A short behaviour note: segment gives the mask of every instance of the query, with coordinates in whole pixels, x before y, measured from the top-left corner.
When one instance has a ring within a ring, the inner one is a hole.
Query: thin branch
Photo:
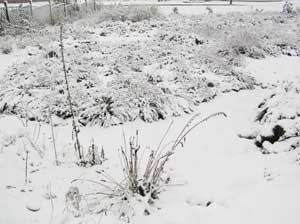
[[[73,109],[71,96],[70,91],[69,83],[67,73],[64,56],[64,52],[63,37],[63,24],[61,24],[60,29],[60,41],[61,53],[63,68],[64,75],[66,86],[68,96],[67,97],[69,105],[72,118],[72,122],[73,130],[75,134],[75,150],[78,150],[79,159],[81,160],[82,158],[81,150],[78,133],[79,133],[79,129],[76,124],[74,111]]]
[[[59,165],[58,160],[57,152],[56,148],[56,144],[54,132],[54,128],[52,118],[52,116],[51,111],[49,106],[48,108],[49,114],[49,118],[51,127],[52,139],[54,152],[55,158],[55,162],[57,166]]]

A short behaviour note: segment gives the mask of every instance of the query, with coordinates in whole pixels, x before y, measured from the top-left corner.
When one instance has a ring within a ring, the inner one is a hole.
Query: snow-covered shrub
[[[295,12],[294,8],[293,3],[288,0],[286,0],[285,4],[283,6],[282,12],[285,13],[294,13]]]
[[[98,16],[98,21],[101,22],[108,20],[117,21],[124,21],[139,22],[144,20],[148,20],[152,18],[158,17],[160,15],[157,7],[153,6],[149,7],[139,6],[123,6],[120,5],[116,6],[112,6],[104,7],[102,8],[100,13]]]
[[[258,109],[255,121],[255,125],[252,132],[240,136],[254,140],[255,145],[262,149],[262,153],[276,153],[290,151],[297,149],[299,150],[300,142],[300,106],[299,102],[300,94],[300,90],[299,86],[291,84],[281,84],[281,86],[262,102],[258,105]]]
[[[10,54],[12,51],[13,50],[11,46],[2,46],[1,49],[2,54]]]
[[[213,13],[213,9],[211,7],[207,6],[206,9],[208,12],[208,14],[212,14]]]
[[[226,57],[227,61],[237,65],[241,64],[239,57],[242,55],[253,58],[257,59],[264,58],[266,54],[262,48],[263,44],[263,40],[261,36],[264,31],[258,31],[259,28],[251,27],[245,27],[242,25],[234,30],[229,31],[226,35],[223,35],[219,38],[223,38],[223,45],[221,46],[222,50],[221,49],[222,56]]]
[[[119,123],[136,120],[138,117],[145,121],[150,122],[165,118],[167,114],[167,109],[171,103],[168,96],[157,86],[148,82],[145,76],[139,75],[133,75],[131,76],[122,76],[112,82],[108,83],[106,95],[100,98],[96,107],[101,107],[100,112],[104,114],[91,122],[93,123],[97,123],[103,126],[111,125],[110,121],[115,121]]]
[[[179,12],[178,11],[178,7],[173,7],[172,11],[173,11],[174,14],[178,14]]]
[[[299,29],[296,16],[290,17],[284,14],[273,14],[260,13],[256,14],[213,15],[205,17],[178,17],[144,20],[140,22],[105,21],[95,25],[95,18],[88,18],[74,23],[66,25],[66,34],[71,38],[66,43],[67,67],[75,113],[82,125],[97,124],[105,126],[109,126],[139,119],[150,122],[170,116],[177,116],[191,112],[202,102],[208,101],[220,93],[253,88],[256,82],[238,67],[243,66],[244,56],[259,58],[266,54],[274,55],[284,53],[293,55],[300,53],[299,36]],[[45,57],[50,52],[59,52],[57,41],[55,37],[56,27],[49,34],[50,38],[40,38],[36,43],[30,35],[26,35],[24,43],[37,46],[38,41],[42,41],[43,46],[33,52],[37,56],[21,64],[15,65],[1,78],[0,87],[0,110],[4,113],[12,113],[37,120],[46,121],[49,104],[54,115],[64,119],[71,118],[68,110],[60,57]],[[131,9],[122,6],[113,8],[121,10],[130,11]],[[98,41],[97,37],[101,37],[105,41]]]

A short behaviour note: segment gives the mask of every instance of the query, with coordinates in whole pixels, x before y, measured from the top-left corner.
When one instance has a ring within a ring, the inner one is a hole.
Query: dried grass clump
[[[97,180],[86,180],[89,182],[95,183],[97,187],[97,192],[90,196],[94,196],[94,202],[89,201],[90,205],[96,206],[90,209],[98,213],[107,212],[116,212],[119,217],[128,221],[134,215],[141,213],[147,215],[151,212],[150,207],[155,208],[154,203],[159,198],[159,194],[165,189],[165,187],[170,185],[170,178],[166,175],[168,163],[177,150],[184,147],[188,134],[204,122],[214,117],[222,115],[226,117],[226,113],[221,112],[210,115],[200,120],[200,114],[196,114],[187,122],[174,140],[169,142],[165,141],[172,127],[173,122],[170,123],[158,145],[154,150],[147,149],[142,149],[140,143],[140,136],[137,130],[135,136],[131,137],[127,143],[125,132],[123,132],[124,145],[118,150],[120,161],[121,173],[123,177],[116,178],[103,170],[96,171],[101,177]]]
[[[168,162],[172,156],[179,147],[183,147],[187,136],[191,131],[202,123],[208,120],[213,117],[221,115],[226,116],[224,112],[213,114],[197,122],[197,120],[201,114],[196,114],[188,121],[184,127],[180,132],[175,140],[165,144],[164,141],[168,133],[171,128],[173,123],[170,124],[162,139],[161,140],[159,145],[156,150],[152,150],[148,156],[146,165],[144,169],[145,170],[141,170],[144,164],[140,164],[141,156],[141,148],[139,142],[139,137],[137,132],[135,137],[132,137],[129,142],[129,149],[124,141],[124,147],[120,148],[120,153],[123,172],[126,179],[124,187],[128,189],[131,193],[136,194],[143,196],[150,195],[151,199],[156,199],[161,189],[161,184],[165,181],[163,177],[166,170],[166,166]]]

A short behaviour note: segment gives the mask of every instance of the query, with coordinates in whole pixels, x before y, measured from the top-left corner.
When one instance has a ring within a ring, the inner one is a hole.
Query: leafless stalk
[[[50,106],[48,109],[49,113],[49,117],[51,128],[52,137],[53,147],[55,158],[55,164],[58,166],[59,165],[57,153],[56,146],[55,136],[54,132],[54,128],[52,119],[52,115],[51,113]]]
[[[32,139],[31,140],[30,136],[25,136],[27,135],[23,136],[27,139],[33,149],[37,152],[41,159],[42,158],[44,157],[44,152],[41,150],[39,148],[36,144],[37,143],[34,143]]]
[[[140,167],[138,163],[141,162],[139,155],[140,148],[139,139],[139,135],[137,131],[135,136],[130,138],[128,152],[125,146],[120,149],[120,154],[122,169],[125,177],[127,177],[127,182],[130,192],[137,193],[143,196],[149,193],[150,195],[157,194],[161,186],[162,174],[164,173],[165,167],[170,158],[175,152],[179,145],[183,146],[187,135],[198,126],[202,123],[205,122],[211,118],[217,116],[222,115],[226,117],[226,114],[222,112],[218,113],[212,114],[199,121],[195,121],[200,115],[199,113],[194,115],[184,126],[174,141],[172,141],[163,146],[163,143],[173,124],[173,122],[171,122],[164,134],[157,148],[149,153],[145,169],[141,177],[141,170],[137,167]],[[125,140],[125,135],[123,130],[123,137]]]
[[[107,159],[105,157],[105,153],[104,148],[102,145],[100,158],[103,160]]]
[[[51,213],[50,220],[50,224],[53,222],[54,207],[54,206],[52,194],[51,189],[51,183],[49,183],[49,185],[47,187],[49,192],[49,196],[51,197],[49,197],[51,204]]]
[[[27,149],[26,151],[25,166],[25,185],[27,185],[28,179],[28,155],[29,151]],[[25,148],[25,145],[24,146]]]
[[[69,105],[72,118],[72,123],[73,131],[75,135],[75,150],[79,151],[78,152],[79,158],[81,161],[82,157],[81,149],[80,145],[78,133],[79,133],[79,127],[77,127],[75,119],[75,114],[73,108],[72,101],[69,84],[66,67],[65,62],[64,54],[63,35],[63,24],[61,24],[60,29],[60,41],[61,53],[63,68],[64,76],[66,85],[67,93],[68,94],[67,97]]]

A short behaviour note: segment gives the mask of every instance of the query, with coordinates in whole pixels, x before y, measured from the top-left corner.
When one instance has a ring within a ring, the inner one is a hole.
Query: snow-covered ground
[[[255,89],[229,93],[210,102],[200,105],[197,111],[204,116],[214,112],[223,111],[227,114],[227,118],[218,117],[206,122],[188,136],[185,147],[179,150],[169,165],[172,184],[161,194],[157,207],[162,209],[156,210],[149,216],[138,214],[132,219],[132,223],[200,223],[252,223],[279,224],[284,223],[297,224],[300,217],[299,209],[300,168],[287,154],[278,154],[264,155],[259,152],[252,142],[238,137],[239,131],[251,126],[256,106],[271,90]],[[29,184],[24,185],[25,166],[23,145],[17,144],[9,144],[1,149],[0,160],[0,199],[0,223],[10,224],[19,223],[99,223],[121,223],[116,217],[99,215],[84,215],[78,218],[74,218],[64,210],[64,198],[72,180],[76,178],[88,176],[96,168],[81,168],[74,164],[66,162],[57,167],[53,165],[55,159],[52,150],[50,127],[41,125],[39,144],[46,149],[46,155],[42,161],[33,149],[29,154]],[[116,172],[119,167],[116,157],[118,148],[122,143],[122,128],[128,136],[133,134],[137,128],[141,136],[142,147],[149,146],[153,148],[158,144],[170,120],[166,120],[148,125],[140,121],[105,129],[97,127],[82,128],[80,135],[83,145],[88,145],[93,138],[96,145],[104,147],[112,172]],[[21,121],[14,117],[1,116],[0,121],[0,128],[2,136],[2,142],[26,132],[33,137],[34,123],[30,124],[32,128],[24,128]],[[60,161],[64,160],[63,153],[70,153],[71,131],[70,126],[57,126],[55,130],[56,140]],[[286,66],[290,62],[288,73],[297,73],[299,67],[293,66],[295,58],[267,58],[269,68],[276,65],[283,59]],[[175,124],[170,134],[170,140],[178,132],[190,116],[175,118]],[[265,69],[264,76],[274,81],[285,79],[285,73],[278,73],[275,79],[272,69]],[[88,187],[89,183],[78,184],[82,194],[90,193]],[[46,194],[56,195],[52,200],[47,199]],[[28,209],[40,209],[36,213]]]
[[[152,0],[154,1],[103,1],[102,4],[124,4],[128,5],[132,4],[139,5],[159,5],[159,8],[163,14],[167,15],[172,13],[174,6],[178,8],[179,13],[186,15],[196,15],[208,13],[207,6],[215,13],[243,12],[268,11],[272,11],[281,12],[285,1],[270,1],[272,2],[264,1],[233,1],[233,5],[229,5],[229,1],[165,1],[159,2]],[[294,7],[300,7],[300,0],[293,0],[288,2],[293,2]]]
[[[262,155],[253,144],[247,140],[238,138],[239,131],[250,126],[256,106],[271,91],[258,89],[231,93],[199,106],[198,110],[203,116],[223,110],[229,118],[216,118],[211,120],[199,127],[188,137],[185,147],[179,150],[169,165],[172,182],[173,186],[166,187],[166,191],[161,194],[158,207],[162,209],[153,212],[151,216],[144,216],[140,214],[133,218],[132,223],[200,223],[262,223],[277,224],[286,223],[297,224],[300,217],[299,211],[300,207],[299,203],[300,171],[299,167],[287,154],[273,155]],[[1,189],[0,187],[1,207],[0,223],[48,223],[51,219],[51,201],[46,199],[46,195],[51,185],[51,193],[57,196],[53,200],[53,223],[97,223],[100,217],[96,215],[73,218],[64,213],[64,198],[71,181],[76,178],[88,176],[91,170],[87,168],[80,168],[71,163],[65,163],[58,167],[54,166],[50,128],[43,125],[40,135],[44,137],[46,152],[46,159],[42,160],[37,156],[35,151],[30,151],[29,160],[32,165],[29,169],[29,177],[30,183],[24,186],[24,152],[20,145],[11,145],[2,149],[0,163]],[[82,128],[80,135],[83,145],[88,145],[93,137],[97,146],[103,145],[112,169],[118,169],[118,164],[116,159],[117,149],[122,143],[122,127],[128,136],[133,134],[136,129],[140,131],[142,146],[155,147],[159,142],[170,120],[150,124],[135,122],[119,127],[115,127],[104,129],[96,127]],[[19,120],[13,117],[1,117],[0,122],[1,132],[8,136],[17,136],[24,128]],[[63,160],[61,151],[70,143],[71,131],[69,126],[55,128],[56,138],[59,152],[59,159]],[[170,138],[183,126],[189,116],[176,119]],[[111,217],[102,216],[102,223],[118,223]],[[84,186],[90,183],[82,183],[80,190],[84,193],[89,193]],[[36,207],[40,209],[37,213],[30,211],[26,207]],[[207,202],[212,203],[207,207]]]
[[[27,56],[28,56],[27,54],[29,49],[25,49],[27,50],[20,50],[17,52],[13,52],[10,54],[0,54],[0,60],[1,64],[0,69],[0,76],[5,73],[6,69],[7,69],[14,64],[18,64],[21,63],[26,60]]]
[[[300,219],[300,168],[297,160],[300,156],[288,152],[264,154],[251,141],[239,137],[240,134],[251,130],[259,104],[275,90],[270,86],[286,80],[297,86],[300,78],[300,57],[281,56],[262,59],[247,59],[245,70],[268,88],[259,88],[223,94],[209,102],[200,104],[194,113],[201,113],[201,117],[220,111],[227,113],[227,119],[221,116],[213,118],[195,129],[187,138],[183,148],[179,148],[169,163],[167,171],[171,182],[165,186],[158,199],[149,209],[150,215],[146,216],[137,210],[135,215],[129,221],[136,224],[144,223],[171,224],[196,224],[200,223],[211,224],[227,223],[234,224],[247,223],[280,224],[284,223],[298,224]],[[73,162],[77,159],[73,151],[71,125],[65,121],[54,119],[54,135],[60,166],[54,166],[53,140],[50,125],[30,121],[26,126],[26,121],[13,116],[0,115],[0,224],[42,224],[46,223],[61,224],[90,224],[103,223],[112,224],[125,223],[116,215],[119,211],[110,211],[91,214],[92,205],[89,195],[101,190],[99,185],[86,181],[72,182],[75,178],[98,181],[97,170],[105,170],[117,179],[121,172],[117,149],[123,144],[123,129],[127,138],[139,130],[141,147],[154,149],[159,143],[172,118],[150,124],[140,121],[136,121],[119,126],[103,128],[97,126],[89,127],[82,127],[79,136],[86,153],[92,141],[99,149],[103,146],[107,160],[103,164],[88,168],[78,166]],[[70,186],[78,187],[83,199],[80,204],[79,217],[75,217],[66,210],[65,196]],[[26,60],[28,50],[14,52],[10,55],[0,55],[0,76],[4,74],[7,68],[13,64]],[[173,140],[192,115],[174,118],[174,124],[168,136],[168,140]],[[27,185],[25,181],[26,150],[28,150],[28,162]],[[96,197],[96,203],[101,207],[105,202]]]
[[[277,57],[269,57],[260,60],[248,58],[247,60],[248,64],[247,69],[252,75],[258,81],[265,84],[276,84],[277,82],[288,81],[292,82],[295,81],[299,81],[300,77],[300,72],[299,68],[300,62],[300,57],[284,56]]]

